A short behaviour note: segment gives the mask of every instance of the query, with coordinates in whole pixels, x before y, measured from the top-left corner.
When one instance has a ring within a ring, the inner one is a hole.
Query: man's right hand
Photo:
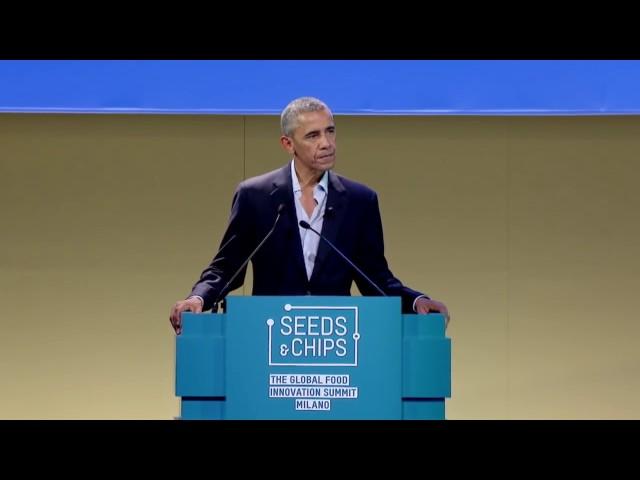
[[[190,311],[196,313],[201,313],[203,305],[200,299],[195,297],[190,297],[185,300],[179,301],[174,305],[171,311],[170,317],[170,321],[177,335],[181,334],[182,328],[182,323],[181,316],[182,312],[186,311]]]

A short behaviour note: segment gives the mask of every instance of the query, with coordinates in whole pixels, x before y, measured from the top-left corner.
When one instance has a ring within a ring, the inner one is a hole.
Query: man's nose
[[[325,135],[321,135],[320,140],[320,148],[325,149],[330,147],[331,145],[331,144],[328,137]]]

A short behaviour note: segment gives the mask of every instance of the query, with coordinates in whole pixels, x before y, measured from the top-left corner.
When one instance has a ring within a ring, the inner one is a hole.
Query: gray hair
[[[283,111],[281,115],[281,131],[284,136],[292,136],[293,132],[298,125],[297,121],[300,114],[310,112],[325,110],[331,114],[331,111],[327,105],[319,99],[312,97],[300,97],[290,102]]]

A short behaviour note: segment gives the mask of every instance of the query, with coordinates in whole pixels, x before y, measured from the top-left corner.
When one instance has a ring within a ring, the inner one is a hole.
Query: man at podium
[[[293,159],[280,169],[241,182],[235,192],[228,226],[216,255],[195,284],[187,299],[176,302],[171,311],[170,321],[177,334],[181,333],[181,312],[188,311],[197,313],[211,309],[217,311],[218,305],[227,293],[242,285],[248,262],[253,261],[253,295],[327,295],[348,296],[354,280],[362,296],[383,295],[401,297],[402,313],[418,313],[441,312],[449,320],[448,310],[444,304],[405,286],[390,271],[384,253],[383,232],[377,194],[368,187],[332,172],[336,159],[336,128],[332,112],[323,101],[310,97],[301,97],[290,102],[281,114],[281,144]]]

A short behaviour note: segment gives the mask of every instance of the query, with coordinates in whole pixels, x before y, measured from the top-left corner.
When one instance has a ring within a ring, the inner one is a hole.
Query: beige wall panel
[[[167,318],[172,302],[184,297],[215,251],[228,216],[229,193],[242,177],[242,119],[235,117],[185,116],[1,115],[0,120],[0,216],[3,220],[0,254],[0,295],[2,331],[0,338],[0,374],[5,381],[0,404],[1,418],[171,418],[179,413],[177,399],[174,395],[174,337]]]
[[[509,166],[509,339],[510,417],[518,418],[640,418],[640,330],[636,303],[637,293],[640,288],[640,224],[637,219],[640,206],[640,119],[636,117],[595,117],[591,118],[561,118],[513,119],[510,129]]]

